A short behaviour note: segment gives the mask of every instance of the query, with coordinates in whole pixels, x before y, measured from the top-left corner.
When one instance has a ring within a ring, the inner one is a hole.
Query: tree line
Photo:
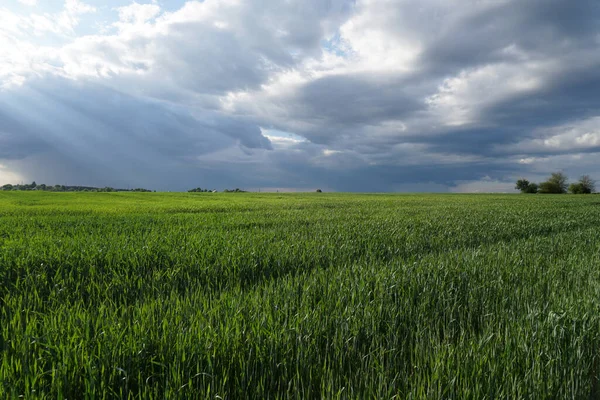
[[[0,190],[7,191],[37,191],[60,192],[153,192],[150,190],[141,188],[129,189],[120,189],[109,187],[97,188],[99,187],[79,186],[53,185],[37,184],[35,181],[30,184],[16,184],[18,185],[7,184],[0,187]]]
[[[200,187],[196,188],[188,190],[188,193],[212,193],[216,192],[216,190],[208,189],[204,189]]]
[[[53,185],[37,184],[35,181],[30,184],[7,184],[0,187],[0,191],[37,191],[60,192],[153,192],[150,190],[141,188],[129,189],[121,189],[110,187],[105,187],[101,188],[88,186],[77,186]],[[191,193],[216,193],[217,190],[198,187],[187,191]],[[225,189],[223,193],[243,193],[247,191],[236,188],[234,189]]]
[[[189,190],[188,189],[188,193],[216,193],[219,191],[210,189],[204,189],[199,187]],[[244,193],[247,191],[237,188],[235,189],[224,189],[223,192],[226,193]]]
[[[595,181],[588,175],[582,175],[578,181],[579,182],[568,184],[568,177],[562,172],[555,172],[545,181],[539,184],[530,182],[526,179],[521,179],[517,181],[515,188],[519,190],[523,193],[536,194],[534,193],[549,194],[563,194],[568,192],[574,194],[590,194],[595,192]]]

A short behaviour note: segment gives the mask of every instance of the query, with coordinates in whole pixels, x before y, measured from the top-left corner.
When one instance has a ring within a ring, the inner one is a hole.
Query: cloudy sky
[[[40,183],[148,188],[159,190],[184,190],[194,187],[222,188],[358,191],[512,191],[518,177],[540,180],[560,169],[573,179],[585,173],[600,180],[600,2],[596,0],[150,0],[2,0],[0,4],[0,184],[36,181]]]

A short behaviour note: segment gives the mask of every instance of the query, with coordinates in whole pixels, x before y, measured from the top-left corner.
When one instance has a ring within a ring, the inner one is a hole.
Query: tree
[[[578,183],[571,184],[569,187],[569,192],[576,194],[592,194],[595,190],[595,181],[591,179],[590,175],[584,175],[579,179]]]
[[[570,185],[568,191],[573,194],[583,194],[583,190],[582,186],[578,183],[574,183]]]
[[[526,190],[522,193],[533,194],[539,193],[538,192],[539,188],[538,184],[534,183],[530,183],[525,189]]]
[[[590,194],[594,192],[595,192],[595,181],[588,175],[584,175],[580,177],[579,183],[583,189],[583,193],[586,194]]]
[[[567,192],[567,182],[568,178],[564,173],[560,172],[556,172],[551,174],[550,178],[547,181],[543,182],[539,185],[539,192],[546,194],[561,194]]]
[[[195,192],[203,193],[212,192],[216,192],[215,190],[203,189],[199,187],[197,188],[195,188],[187,191],[190,193],[197,193]]]
[[[527,180],[525,179],[521,179],[517,181],[515,188],[519,190],[523,193],[533,194],[538,192],[538,185],[535,183],[531,183]]]
[[[525,179],[521,179],[517,181],[515,188],[516,189],[520,190],[523,194],[531,182]]]

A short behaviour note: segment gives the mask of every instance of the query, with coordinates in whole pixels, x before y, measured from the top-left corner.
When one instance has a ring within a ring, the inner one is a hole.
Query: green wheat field
[[[600,196],[434,195],[139,193],[78,193],[0,192],[0,398],[51,399],[309,399],[568,399],[599,398],[600,389]]]

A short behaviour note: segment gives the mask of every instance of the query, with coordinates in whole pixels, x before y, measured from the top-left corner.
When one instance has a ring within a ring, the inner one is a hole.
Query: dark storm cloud
[[[257,87],[268,79],[269,71],[265,63],[265,58],[278,66],[289,66],[293,65],[293,60],[289,54],[280,50],[280,46],[271,43],[272,47],[265,43],[266,51],[260,52],[240,41],[232,32],[222,31],[217,28],[210,28],[194,23],[174,24],[171,28],[172,35],[160,38],[157,42],[157,56],[160,61],[152,68],[156,78],[165,77],[176,81],[179,85],[189,89],[207,94],[219,94],[232,90]],[[262,34],[266,43],[269,38],[267,34]]]
[[[328,145],[337,150],[358,150],[367,155],[379,154],[378,159],[393,159],[393,144],[408,143],[422,144],[428,153],[478,156],[488,159],[490,166],[466,164],[451,168],[432,165],[439,174],[428,174],[429,166],[410,170],[413,178],[427,180],[432,175],[434,181],[447,183],[446,170],[467,181],[485,175],[501,177],[530,167],[514,163],[519,157],[570,154],[575,150],[567,146],[518,148],[520,142],[557,135],[556,126],[581,123],[600,114],[600,3],[593,1],[572,2],[553,0],[524,2],[499,2],[480,11],[449,14],[442,17],[438,27],[411,21],[413,34],[423,38],[424,49],[419,57],[415,72],[383,73],[357,78],[357,74],[343,74],[310,81],[295,91],[285,109],[297,110],[293,115],[307,125],[278,121],[279,129],[296,131],[314,142]],[[434,94],[447,78],[461,78],[462,73],[476,72],[480,68],[489,68],[483,78],[495,79],[491,92],[484,85],[465,94],[466,105],[462,106],[474,114],[475,120],[459,126],[447,125],[427,113],[426,99]],[[525,90],[507,90],[494,98],[494,91],[519,80],[528,78],[540,81]],[[377,124],[389,120],[406,122],[407,130],[380,134]],[[577,153],[595,153],[600,147],[590,140],[576,149]],[[404,33],[400,24],[388,30],[390,35]],[[502,74],[507,69],[506,78],[494,76],[496,65]],[[383,170],[376,175],[387,176]],[[422,8],[433,2],[423,2]],[[438,34],[431,35],[427,30],[432,30]]]
[[[394,190],[405,191],[439,191],[454,186],[458,175],[465,181],[475,181],[487,176],[508,176],[519,171],[518,167],[495,162],[491,160],[458,164],[453,164],[434,162],[418,165],[399,165],[395,164],[369,165],[355,161],[344,164],[344,168],[332,168],[328,165],[310,164],[300,159],[289,157],[283,162],[279,163],[283,180],[278,183],[282,186],[287,182],[303,183],[303,187],[313,188],[318,187],[342,191],[377,192]]]
[[[186,163],[189,159],[237,145],[249,148],[271,149],[270,143],[257,127],[214,112],[203,112],[201,120],[191,115],[188,110],[166,104],[141,100],[108,88],[74,82],[59,78],[32,80],[23,87],[0,93],[0,120],[4,121],[0,142],[2,146],[1,158],[23,158],[34,156],[33,162],[20,164],[19,171],[31,175],[44,163],[46,169],[51,170],[55,167],[64,172],[70,165],[75,173],[70,173],[70,179],[85,183],[87,175],[97,181],[110,182],[111,176],[117,181],[136,183],[141,181],[152,182],[152,178],[156,178],[155,187],[177,187],[179,173],[186,168]],[[55,174],[54,180],[60,180],[60,174]]]
[[[34,132],[31,127],[25,127],[20,121],[5,110],[3,110],[2,103],[0,103],[0,159],[21,159],[33,154],[47,149],[45,143],[36,140]]]
[[[600,4],[594,0],[568,1],[560,0],[503,1],[481,13],[476,13],[448,24],[442,35],[432,42],[422,57],[423,63],[435,71],[449,71],[488,62],[511,61],[515,57],[502,51],[512,46],[517,46],[527,52],[558,53],[565,47],[597,47],[597,41],[595,37],[600,27]]]
[[[425,107],[424,102],[411,94],[411,83],[403,77],[401,81],[363,74],[348,76],[339,76],[325,77],[311,82],[304,86],[295,94],[286,108],[294,111],[294,117],[312,123],[319,129],[299,132],[314,142],[323,144],[335,142],[336,136],[351,133],[353,127],[377,124],[392,118],[396,119],[405,117]]]
[[[352,76],[335,76],[322,78],[309,83],[298,93],[297,100],[306,106],[301,112],[306,119],[313,115],[322,115],[328,119],[325,123],[333,123],[342,122],[346,124],[352,124],[359,123],[368,124],[391,118],[401,118],[424,107],[423,102],[411,95],[411,82],[405,78],[398,80],[393,77],[389,78],[361,74]]]

